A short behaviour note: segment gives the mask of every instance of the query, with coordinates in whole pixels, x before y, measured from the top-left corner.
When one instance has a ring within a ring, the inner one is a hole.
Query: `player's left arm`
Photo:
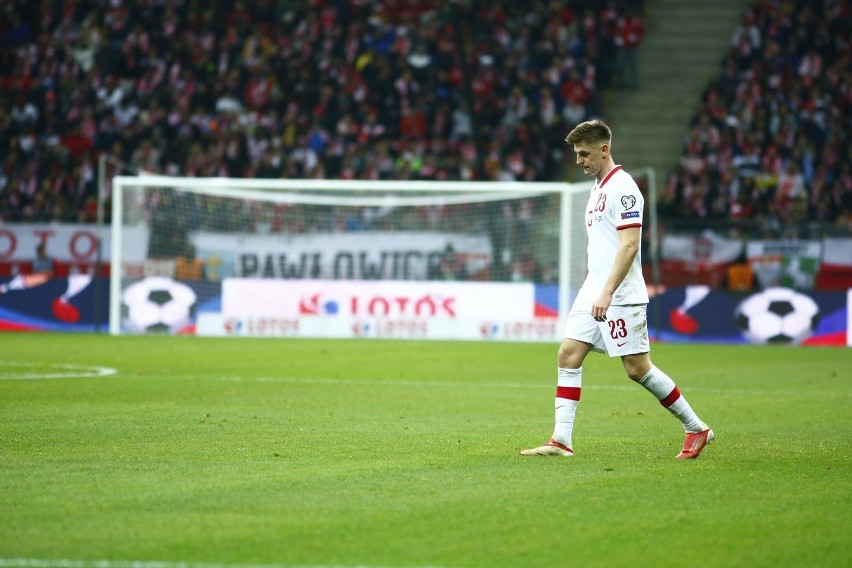
[[[606,312],[612,301],[613,296],[629,271],[632,263],[639,250],[641,238],[641,226],[632,226],[618,230],[619,244],[615,257],[613,265],[602,292],[592,306],[592,315],[598,321],[606,321]]]

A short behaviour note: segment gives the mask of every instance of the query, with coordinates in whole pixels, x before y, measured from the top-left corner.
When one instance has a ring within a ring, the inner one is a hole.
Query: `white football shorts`
[[[639,305],[610,306],[607,312],[607,321],[597,322],[588,311],[570,311],[565,326],[564,337],[591,344],[594,351],[605,353],[613,357],[649,352],[650,348],[647,317],[647,304]]]

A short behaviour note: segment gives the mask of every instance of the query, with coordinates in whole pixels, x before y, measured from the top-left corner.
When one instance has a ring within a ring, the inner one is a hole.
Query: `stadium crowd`
[[[571,160],[562,141],[574,123],[601,113],[602,91],[613,86],[635,87],[635,47],[641,39],[642,0],[557,1],[320,0],[205,1],[191,0],[6,0],[0,10],[0,221],[94,221],[96,208],[98,155],[115,158],[106,178],[131,168],[174,175],[201,176],[457,180],[558,180]],[[848,5],[840,0],[756,0],[734,35],[718,79],[707,88],[687,136],[679,165],[669,176],[661,195],[663,217],[695,219],[757,219],[774,235],[809,220],[852,225],[852,177],[849,152],[850,57]]]
[[[236,2],[185,0],[7,0],[0,8],[0,145],[0,219],[19,221],[93,221],[96,208],[98,155],[105,154],[136,169],[173,175],[278,178],[556,180],[564,157],[563,137],[573,124],[599,112],[600,92],[611,83],[610,73],[627,33],[625,9],[641,9],[641,0],[617,0],[581,3],[544,0],[520,3],[509,0],[442,2],[435,0],[261,0]]]
[[[721,74],[705,91],[687,135],[678,166],[670,173],[661,197],[661,215],[671,218],[710,220],[755,221],[766,236],[808,237],[811,227],[832,227],[847,234],[852,233],[852,180],[850,136],[852,129],[852,47],[849,36],[852,19],[848,3],[839,0],[805,1],[757,0],[743,16],[721,65]]]

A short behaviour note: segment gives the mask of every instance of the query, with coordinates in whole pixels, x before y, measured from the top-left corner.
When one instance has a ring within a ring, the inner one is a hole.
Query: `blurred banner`
[[[208,328],[205,317],[199,321],[198,332],[202,334],[209,331],[244,336],[294,336],[343,338],[356,337],[378,337],[408,339],[479,339],[497,337],[521,340],[553,340],[557,334],[555,317],[536,319],[541,312],[551,313],[548,308],[537,308],[535,285],[527,283],[428,282],[374,281],[226,279],[222,285],[221,321],[211,320],[213,326]]]
[[[74,275],[67,277],[54,277],[42,282],[27,282],[20,276],[10,279],[0,277],[0,331],[49,331],[92,332],[107,329],[106,312],[108,293],[108,282],[103,278],[100,286],[96,285],[96,279],[88,275]]]
[[[789,345],[846,345],[849,335],[849,300],[852,296],[846,292],[822,291],[803,292],[783,287],[771,287],[749,293],[737,293],[701,286],[689,286],[670,289],[652,298],[649,310],[652,340],[668,342],[784,344]]]
[[[319,233],[235,235],[195,232],[191,237],[196,256],[204,261],[214,260],[219,278],[235,277],[254,278],[380,280],[418,280],[435,279],[440,262],[449,247],[464,265],[464,275],[475,275],[491,265],[491,243],[486,236],[450,232],[350,231],[330,234]]]
[[[0,226],[0,262],[26,262],[33,259],[37,245],[44,244],[48,255],[55,260],[65,262],[95,262],[97,253],[97,234],[95,225],[52,223],[41,224],[17,224]],[[105,236],[104,258],[108,258],[109,244],[108,230]]]
[[[231,277],[298,278],[357,280],[436,280],[450,277],[440,264],[449,251],[458,259],[458,279],[488,280],[487,269],[492,261],[490,243],[486,237],[456,232],[429,233],[391,232],[345,232],[337,234],[215,234],[198,231],[189,236],[195,250],[196,272],[213,281]],[[852,238],[827,237],[821,240],[732,240],[707,231],[699,236],[665,235],[661,242],[661,284],[670,287],[704,284],[717,288],[725,285],[730,264],[749,264],[760,286],[787,286],[792,288],[842,291],[852,287]],[[39,244],[45,244],[48,257],[54,261],[56,277],[80,273],[94,275],[98,255],[96,226],[92,224],[46,223],[0,224],[0,278],[29,273]],[[148,258],[149,232],[143,226],[124,228],[123,247],[124,274],[131,278],[160,275],[182,278],[178,258]],[[102,276],[110,274],[111,236],[107,227],[101,245]]]
[[[821,241],[789,240],[765,240],[749,242],[746,248],[748,262],[755,274],[761,286],[784,286],[799,289],[808,289],[813,288],[822,258],[823,249]]]
[[[699,237],[672,235],[665,235],[662,240],[661,249],[661,256],[664,260],[699,265],[718,265],[733,262],[743,254],[744,246],[742,240],[726,239],[708,231]]]
[[[54,263],[56,274],[62,276],[78,273],[94,274],[98,259],[98,236],[95,224],[51,223],[0,225],[0,277],[30,272],[32,262],[36,255],[36,248],[41,244],[45,245],[46,254]],[[145,259],[148,237],[145,229],[127,228],[124,234],[124,254],[126,262],[142,263]],[[111,247],[110,231],[108,227],[103,233],[101,248],[102,275],[108,276]]]
[[[823,254],[815,284],[816,288],[828,290],[842,290],[847,288],[852,280],[852,239],[846,238],[824,238],[823,243]]]
[[[564,323],[557,316],[557,286],[513,283],[240,279],[179,281],[163,275],[139,279],[122,291],[122,332],[268,337],[371,338],[560,342]],[[799,345],[847,345],[850,341],[852,290],[804,292],[782,287],[769,287],[758,291],[737,293],[705,286],[688,286],[668,289],[654,294],[649,305],[650,334],[653,341],[733,344],[756,343]],[[0,279],[0,330],[92,332],[106,330],[107,282],[79,274],[30,283],[20,276]]]

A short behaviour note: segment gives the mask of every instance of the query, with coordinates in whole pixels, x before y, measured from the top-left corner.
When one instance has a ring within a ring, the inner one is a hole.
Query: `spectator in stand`
[[[615,40],[617,59],[616,57],[619,81],[618,86],[631,89],[638,89],[638,63],[637,56],[638,48],[644,38],[644,24],[639,14],[632,10],[627,10],[624,16],[618,19],[616,25]]]
[[[582,81],[577,70],[570,70],[568,76],[561,86],[560,92],[563,102],[563,116],[568,123],[581,123],[587,115],[587,104],[590,98],[591,94],[589,90]]]
[[[47,255],[45,243],[40,243],[36,249],[36,258],[32,261],[30,269],[32,275],[46,275],[48,278],[54,274],[54,261]]]
[[[452,244],[447,244],[446,248],[441,258],[439,265],[439,278],[443,280],[464,280],[468,277],[464,261],[455,250]]]
[[[0,284],[0,294],[4,294],[11,291],[22,290],[42,285],[48,281],[54,274],[54,265],[53,260],[46,254],[46,247],[44,243],[40,243],[36,248],[36,256],[31,262],[29,272],[25,274],[18,274],[12,278],[9,282]]]

